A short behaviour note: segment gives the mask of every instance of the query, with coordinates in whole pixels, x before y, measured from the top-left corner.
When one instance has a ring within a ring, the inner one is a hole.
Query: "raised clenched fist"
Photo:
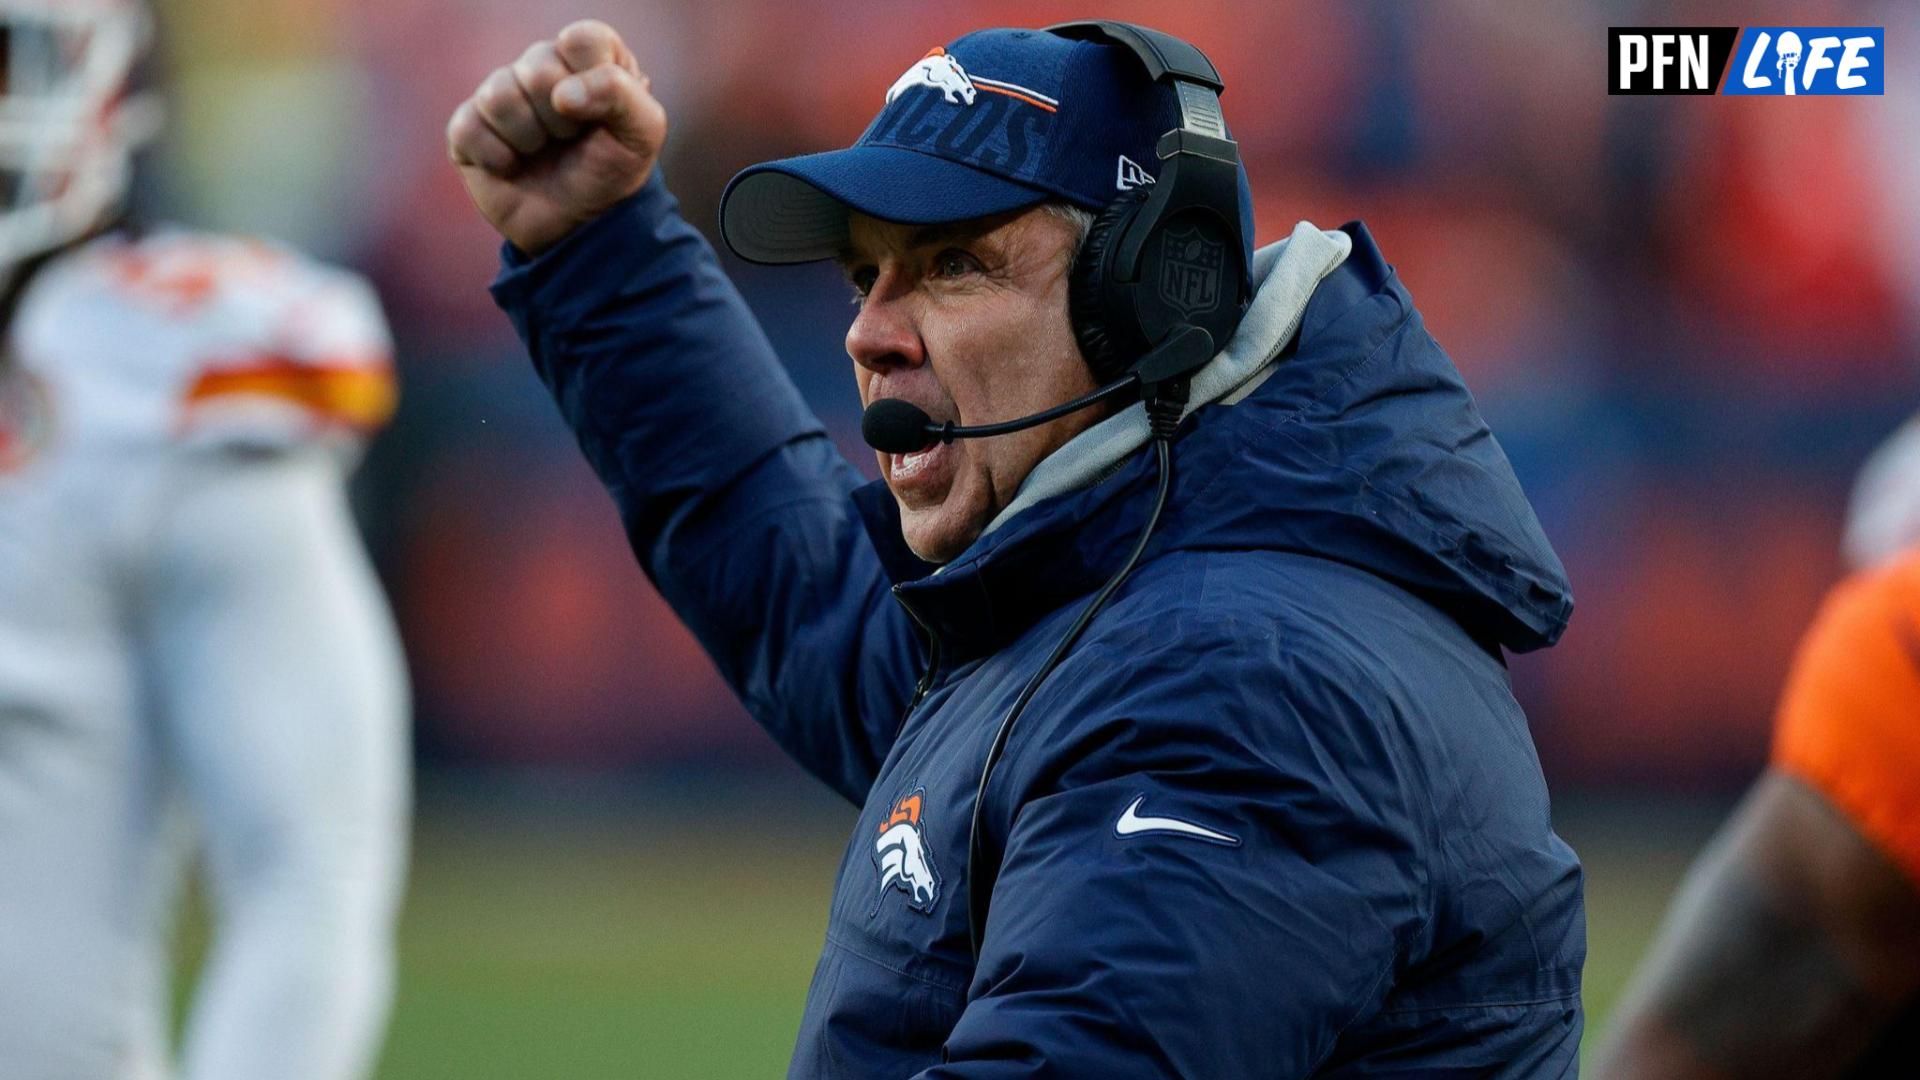
[[[447,127],[448,150],[480,212],[508,240],[527,254],[538,254],[645,184],[667,136],[665,108],[650,94],[650,82],[616,32],[601,21],[587,20],[568,25],[554,40],[534,43],[512,64],[494,70],[454,112]]]

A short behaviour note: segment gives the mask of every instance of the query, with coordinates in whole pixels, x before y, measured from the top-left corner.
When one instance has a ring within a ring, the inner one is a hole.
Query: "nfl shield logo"
[[[1209,240],[1196,228],[1190,227],[1179,231],[1170,230],[1164,235],[1159,290],[1162,299],[1181,313],[1188,316],[1212,309],[1218,304],[1225,253],[1225,244]]]

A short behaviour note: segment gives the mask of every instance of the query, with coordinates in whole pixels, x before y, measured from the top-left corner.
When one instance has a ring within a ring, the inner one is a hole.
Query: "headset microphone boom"
[[[968,426],[934,422],[925,411],[899,397],[875,400],[862,414],[862,439],[873,449],[892,454],[904,454],[959,438],[983,438],[1025,430],[1130,392],[1144,401],[1155,438],[1170,438],[1180,419],[1187,400],[1188,378],[1215,355],[1214,337],[1201,327],[1189,325],[1176,329],[1123,376],[1081,396],[1037,413],[997,423]]]

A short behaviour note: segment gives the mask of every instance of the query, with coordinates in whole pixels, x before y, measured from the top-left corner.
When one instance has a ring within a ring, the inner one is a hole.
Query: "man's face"
[[[910,226],[852,215],[849,249],[841,260],[858,298],[859,311],[846,337],[864,407],[883,398],[902,398],[924,410],[934,421],[973,425],[1014,419],[1066,401],[1095,387],[1072,333],[1068,310],[1068,274],[1077,232],[1067,220],[1038,208],[949,226]],[[1104,415],[1090,408],[1027,431],[989,438],[957,440],[904,456],[876,452],[881,474],[900,506],[904,538],[915,554],[931,562],[946,563],[967,547],[1010,500],[1036,463]]]

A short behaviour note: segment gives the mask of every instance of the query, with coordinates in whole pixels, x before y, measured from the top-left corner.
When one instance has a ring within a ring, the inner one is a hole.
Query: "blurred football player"
[[[407,806],[405,682],[395,632],[349,513],[342,482],[363,441],[392,411],[389,334],[365,283],[264,243],[134,226],[124,214],[133,148],[154,129],[152,103],[128,89],[151,32],[149,12],[128,0],[0,0],[0,682],[0,1076],[20,1080],[181,1077],[185,1080],[346,1080],[369,1070],[390,1003],[393,922],[402,880]],[[175,1063],[168,1034],[170,916],[193,833],[203,845],[213,917],[212,944]]]
[[[1910,423],[1873,456],[1856,487],[1845,539],[1846,556],[1858,570],[1831,592],[1799,649],[1779,708],[1769,768],[1692,869],[1615,1020],[1594,1075],[1653,1079],[1912,1075],[1920,1063],[1920,546],[1920,422]]]

